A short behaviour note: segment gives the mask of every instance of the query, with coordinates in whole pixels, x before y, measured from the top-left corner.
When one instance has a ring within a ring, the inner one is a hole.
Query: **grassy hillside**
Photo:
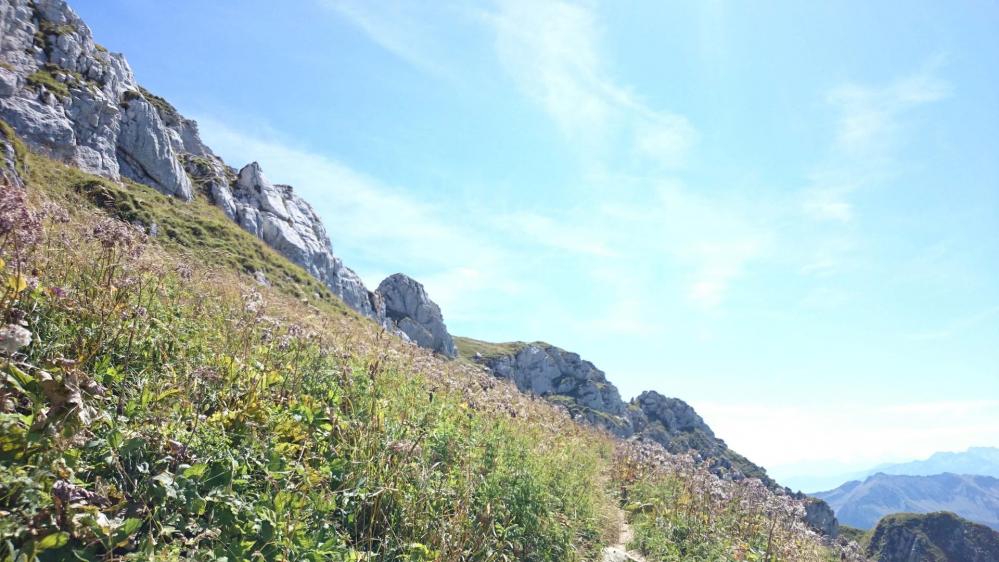
[[[466,359],[472,359],[478,354],[485,358],[497,357],[515,354],[530,344],[523,342],[494,343],[465,337],[455,336],[454,341],[459,353],[459,356]]]
[[[801,526],[794,504],[746,484],[723,483],[688,463],[618,443],[572,422],[565,414],[464,362],[446,361],[400,341],[352,313],[305,273],[229,222],[203,199],[185,205],[132,182],[118,185],[19,149],[28,191],[0,185],[0,560],[302,560],[485,561],[598,560],[602,546],[616,542],[623,512],[641,529],[635,545],[663,560],[822,560],[835,555]],[[247,273],[264,270],[274,286],[258,287]],[[159,228],[152,239],[121,219]]]

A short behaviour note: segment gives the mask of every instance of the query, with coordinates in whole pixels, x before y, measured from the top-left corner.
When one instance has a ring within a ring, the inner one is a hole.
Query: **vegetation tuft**
[[[27,83],[36,88],[43,87],[62,99],[69,97],[69,87],[63,82],[58,80],[55,74],[49,68],[41,68],[36,71],[27,77]]]

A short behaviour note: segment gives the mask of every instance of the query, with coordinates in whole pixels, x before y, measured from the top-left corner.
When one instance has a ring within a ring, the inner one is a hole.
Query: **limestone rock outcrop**
[[[117,149],[120,170],[123,175],[155,188],[159,191],[187,201],[193,198],[191,181],[180,162],[179,157],[170,142],[170,137],[155,108],[140,94],[128,92],[122,104],[123,109]]]
[[[118,180],[122,175],[150,185],[166,193],[187,199],[191,198],[191,185],[180,164],[178,154],[170,142],[170,133],[142,95],[130,68],[122,55],[110,53],[95,43],[89,30],[63,0],[5,0],[0,6],[0,117],[9,123],[32,148],[73,164],[84,170]]]
[[[376,291],[386,319],[396,327],[412,341],[418,345],[435,351],[449,357],[455,357],[457,352],[454,342],[445,325],[439,306],[429,298],[422,284],[403,274],[397,273],[382,281]]]
[[[834,512],[830,505],[826,502],[820,499],[810,498],[805,504],[806,513],[805,516],[805,522],[815,530],[825,536],[832,538],[836,538],[839,534],[839,524]]]
[[[605,373],[578,355],[545,343],[531,343],[523,346],[513,354],[490,357],[481,360],[496,376],[514,381],[519,390],[548,398],[567,407],[574,416],[581,418],[620,437],[629,437],[634,433],[631,420],[626,414],[626,407],[616,387],[607,380]]]
[[[256,162],[243,168],[238,174],[201,141],[196,122],[182,116],[170,103],[139,86],[125,58],[96,45],[89,29],[63,0],[0,0],[0,116],[32,149],[112,180],[128,178],[183,200],[191,200],[199,190],[232,219],[323,282],[350,307],[386,326],[387,322],[380,296],[366,289],[360,278],[334,255],[325,228],[313,208],[294,193],[290,186],[269,183]],[[442,352],[454,355],[453,344]]]
[[[759,478],[770,488],[783,490],[761,468],[729,448],[711,429],[690,405],[681,400],[664,396],[654,391],[646,391],[627,403],[621,399],[619,391],[607,378],[605,373],[575,353],[542,342],[495,344],[458,337],[466,357],[487,367],[495,376],[513,381],[521,391],[532,393],[565,407],[575,418],[605,430],[619,437],[646,440],[657,443],[672,453],[689,453],[719,475],[734,479],[749,477]]]
[[[373,297],[358,276],[333,254],[331,243],[319,216],[309,204],[294,193],[290,186],[270,183],[258,163],[254,162],[240,169],[232,187],[217,183],[213,192],[217,204],[244,229],[256,236],[324,283],[350,307],[367,316],[380,320],[383,315],[375,306]]]
[[[879,562],[932,562],[949,561],[972,562],[993,562],[999,559],[999,533],[986,526],[970,522],[948,512],[937,512],[928,514],[894,514],[882,518],[870,536],[865,553],[870,559]]]

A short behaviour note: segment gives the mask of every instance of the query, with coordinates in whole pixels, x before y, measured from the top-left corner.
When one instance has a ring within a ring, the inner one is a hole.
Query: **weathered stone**
[[[189,201],[193,196],[191,182],[172,147],[166,130],[155,109],[145,98],[137,96],[125,102],[126,106],[121,124],[121,130],[118,140],[118,156],[121,173],[137,181],[151,186],[164,193]]]
[[[457,353],[452,337],[448,332],[439,307],[428,296],[422,284],[403,274],[397,273],[383,280],[375,292],[384,303],[385,317],[412,341],[418,345],[435,351],[449,357],[455,357]]]
[[[607,380],[605,373],[578,355],[548,344],[535,343],[524,345],[513,354],[488,357],[479,356],[477,360],[483,363],[497,376],[512,380],[521,391],[554,398],[560,403],[569,407],[571,413],[593,425],[603,428],[618,436],[629,438],[634,432],[631,420],[626,416],[625,406],[616,387]]]
[[[819,499],[809,498],[805,504],[805,522],[815,530],[825,536],[832,538],[836,538],[839,533],[839,524],[834,512],[827,502]]]
[[[321,281],[343,300],[348,306],[369,317],[381,321],[382,317],[373,302],[373,298],[359,277],[333,254],[331,244],[320,218],[310,205],[295,194],[290,186],[273,184],[265,177],[259,164],[254,162],[241,169],[231,192],[217,183],[213,196],[224,212],[231,215],[244,229],[253,234]]]

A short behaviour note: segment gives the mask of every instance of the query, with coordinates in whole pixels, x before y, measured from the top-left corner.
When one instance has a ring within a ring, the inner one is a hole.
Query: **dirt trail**
[[[604,548],[603,558],[603,562],[648,562],[645,558],[638,553],[627,549],[627,545],[632,541],[633,536],[633,532],[623,511],[621,511],[620,516],[621,524],[617,544]]]

